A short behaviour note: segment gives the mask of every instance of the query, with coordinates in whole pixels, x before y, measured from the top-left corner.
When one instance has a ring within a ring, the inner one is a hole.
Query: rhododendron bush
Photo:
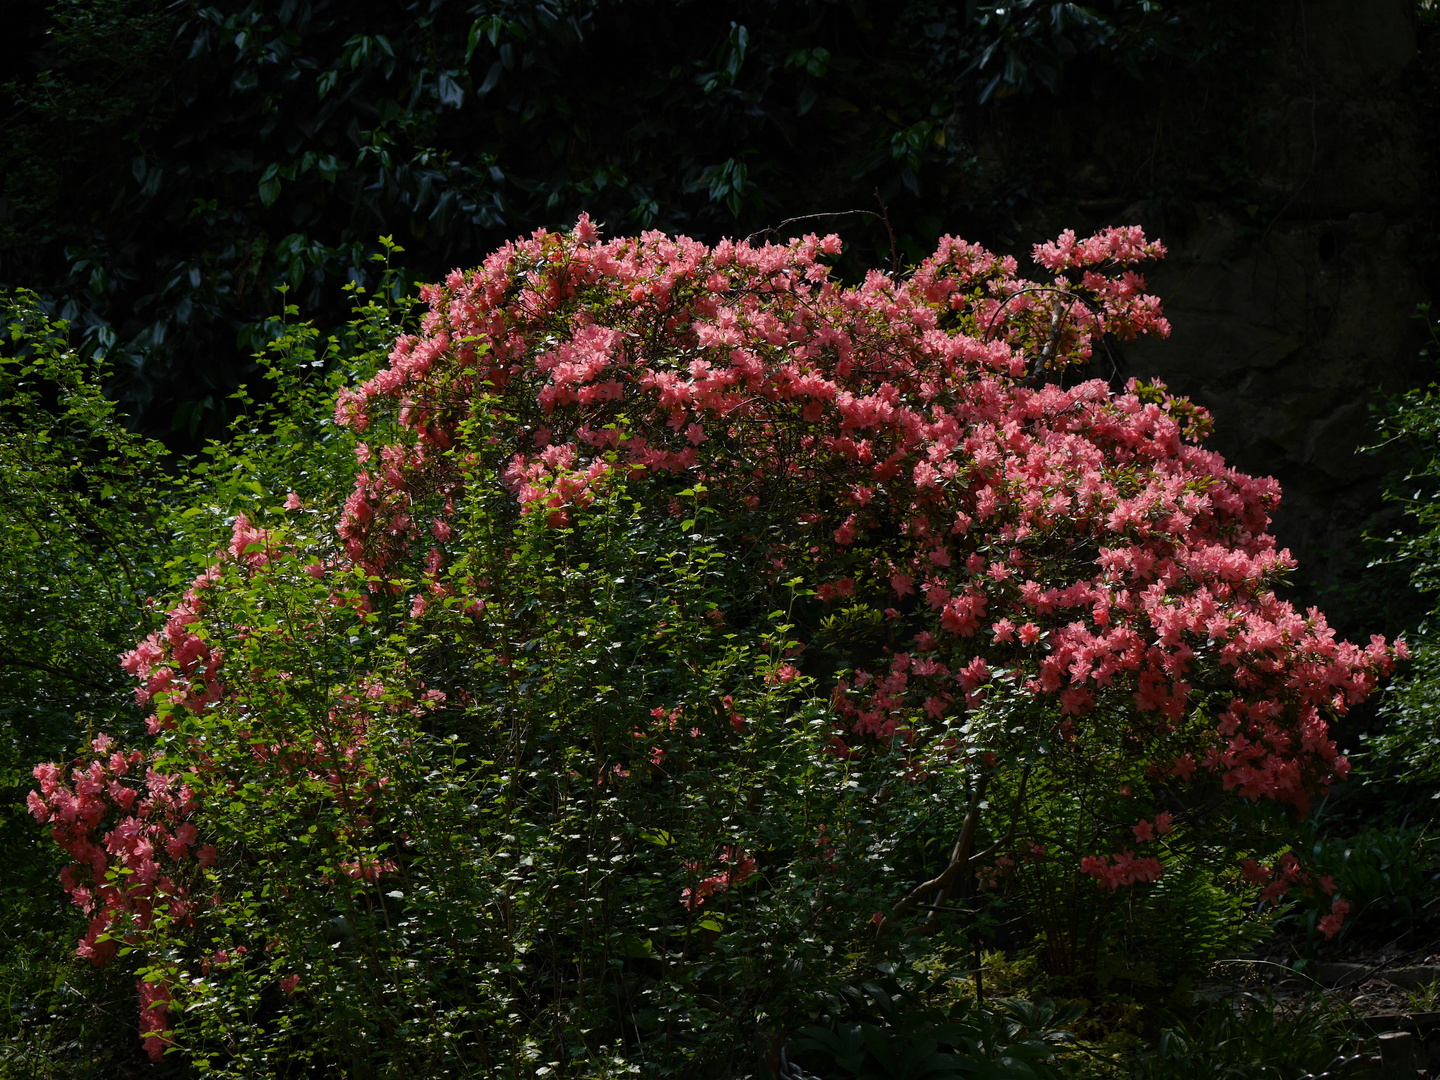
[[[585,217],[569,234],[538,233],[421,292],[427,311],[376,374],[337,394],[333,416],[355,442],[355,485],[340,507],[296,485],[244,514],[164,626],[124,658],[153,711],[150,759],[94,741],[72,770],[45,765],[31,808],[76,859],[64,882],[92,923],[81,950],[100,963],[120,944],[150,959],[141,994],[149,1045],[233,1057],[235,1030],[278,1044],[301,1015],[325,1030],[334,1061],[431,1032],[425,1067],[519,1069],[542,1059],[563,1074],[608,1053],[660,1067],[743,1033],[790,1024],[807,987],[842,970],[843,945],[887,949],[920,934],[966,934],[946,909],[955,892],[1027,896],[1053,971],[1095,960],[1075,918],[1045,920],[1046,905],[1113,913],[1214,847],[1230,806],[1272,802],[1299,816],[1347,770],[1327,726],[1373,690],[1400,647],[1340,643],[1317,610],[1299,613],[1273,591],[1294,563],[1267,532],[1278,485],[1238,473],[1202,445],[1208,416],[1160,386],[1075,379],[1096,348],[1169,328],[1136,267],[1164,250],[1131,227],[1036,247],[1042,281],[1019,278],[1017,263],[951,237],[910,274],[836,285],[823,260],[840,249],[836,236],[760,246],[649,234],[604,242]],[[1346,903],[1275,847],[1232,852],[1232,870],[1272,898],[1309,890],[1336,931]]]

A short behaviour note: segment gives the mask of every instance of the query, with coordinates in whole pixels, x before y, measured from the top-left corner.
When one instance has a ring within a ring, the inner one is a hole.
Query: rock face
[[[1435,195],[1422,166],[1420,125],[1398,82],[1415,55],[1416,35],[1404,0],[1314,0],[1282,9],[1266,105],[1259,109],[1253,160],[1258,197],[1281,205],[1267,220],[1198,204],[1190,228],[1166,234],[1172,254],[1149,279],[1165,302],[1175,332],[1168,343],[1139,342],[1124,351],[1130,373],[1156,375],[1211,410],[1217,422],[1213,445],[1241,469],[1277,476],[1285,492],[1275,531],[1301,560],[1301,575],[1324,582],[1353,570],[1358,533],[1379,508],[1377,488],[1386,463],[1356,452],[1372,433],[1368,409],[1381,387],[1392,392],[1418,381],[1416,308],[1427,296],[1412,256],[1421,223],[1432,214]],[[1128,211],[1148,225],[1146,205]]]
[[[1440,982],[1440,967],[1428,965],[1389,968],[1364,964],[1331,962],[1314,964],[1313,977],[1325,987],[1340,988],[1355,986],[1372,979],[1378,979],[1407,990],[1413,990]]]
[[[1215,210],[1173,248],[1168,264],[1151,276],[1151,284],[1164,299],[1174,332],[1169,343],[1139,342],[1124,350],[1125,373],[1158,377],[1211,410],[1216,422],[1212,445],[1244,471],[1276,476],[1285,494],[1274,529],[1300,559],[1302,569],[1323,580],[1346,571],[1346,558],[1365,522],[1379,510],[1377,486],[1387,466],[1380,459],[1357,452],[1373,433],[1369,410],[1381,388],[1394,392],[1417,379],[1415,307],[1426,295],[1408,255],[1409,224],[1378,211],[1356,211],[1346,215],[1278,223],[1264,235],[1244,245],[1236,239],[1237,223]]]
[[[1310,604],[1326,586],[1343,585],[1365,565],[1359,534],[1383,510],[1379,483],[1392,464],[1355,451],[1374,434],[1369,410],[1381,388],[1392,393],[1429,379],[1416,358],[1425,332],[1413,316],[1428,292],[1417,254],[1434,249],[1440,190],[1425,159],[1427,131],[1406,84],[1418,56],[1414,5],[1406,0],[1291,0],[1268,7],[1268,47],[1257,51],[1242,109],[1184,100],[1212,92],[1207,86],[1154,87],[1152,104],[1102,110],[1113,119],[1085,125],[1078,110],[1095,102],[1052,106],[1047,148],[1065,162],[1065,200],[1042,205],[1022,226],[1013,251],[1062,229],[1137,222],[1167,243],[1170,256],[1147,276],[1174,326],[1170,341],[1137,341],[1098,359],[1096,373],[1111,379],[1158,378],[1208,408],[1216,420],[1211,444],[1239,469],[1277,477],[1285,493],[1274,531],[1300,560],[1295,599]],[[1143,172],[1168,141],[1190,140],[1185,176],[1164,196],[1152,173],[1142,198]],[[1349,610],[1332,595],[1324,599],[1347,633],[1377,630],[1374,611]],[[1204,161],[1206,140],[1236,155],[1240,166]],[[1048,120],[1032,113],[1004,134],[1011,137]],[[1005,158],[1004,138],[992,135],[990,156]]]

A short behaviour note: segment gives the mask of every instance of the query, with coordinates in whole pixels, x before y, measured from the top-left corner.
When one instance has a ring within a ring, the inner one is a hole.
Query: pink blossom
[[[1350,904],[1337,896],[1333,899],[1331,912],[1318,921],[1317,928],[1328,940],[1333,939],[1339,932],[1350,909]]]

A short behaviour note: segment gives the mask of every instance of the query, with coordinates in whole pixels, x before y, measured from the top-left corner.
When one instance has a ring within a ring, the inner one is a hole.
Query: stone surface
[[[1313,976],[1327,987],[1342,987],[1356,985],[1370,977],[1373,969],[1366,965],[1345,963],[1316,963],[1313,968]]]
[[[1298,598],[1310,603],[1314,584],[1334,583],[1362,567],[1358,535],[1380,508],[1379,485],[1392,463],[1357,451],[1373,437],[1370,409],[1383,391],[1393,393],[1427,379],[1416,357],[1423,338],[1413,313],[1429,297],[1413,257],[1440,194],[1422,162],[1422,136],[1413,106],[1398,84],[1415,55],[1417,35],[1403,0],[1299,0],[1276,6],[1274,50],[1254,150],[1256,204],[1246,210],[1196,203],[1178,217],[1174,206],[1134,203],[1112,217],[1113,222],[1138,222],[1167,242],[1171,254],[1147,276],[1174,326],[1171,340],[1127,343],[1113,359],[1111,377],[1157,377],[1210,410],[1216,420],[1212,446],[1243,471],[1276,476],[1285,494],[1274,527],[1280,542],[1300,558]]]
[[[1412,966],[1385,971],[1382,976],[1390,983],[1411,990],[1424,986],[1428,986],[1440,980],[1440,966]]]

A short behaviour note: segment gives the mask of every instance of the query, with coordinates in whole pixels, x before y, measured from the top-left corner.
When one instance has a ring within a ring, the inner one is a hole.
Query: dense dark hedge
[[[880,206],[887,208],[899,259],[918,258],[946,230],[1005,245],[1015,217],[1036,198],[1063,204],[1084,190],[1073,160],[1044,132],[1027,161],[995,158],[985,140],[1076,103],[1133,115],[1148,132],[1157,89],[1201,81],[1222,90],[1191,136],[1205,153],[1151,161],[1130,197],[1219,182],[1235,171],[1210,129],[1237,114],[1225,104],[1268,41],[1243,6],[1224,0],[1172,6],[1140,0],[1104,0],[1089,6],[1045,0],[996,5],[919,0],[891,3],[749,0],[722,5],[656,0],[619,4],[582,0],[388,3],[272,0],[206,6],[196,0],[67,0],[21,16],[0,105],[0,283],[32,287],[117,366],[116,392],[144,429],[189,440],[222,429],[226,395],[245,377],[282,283],[307,311],[342,318],[338,284],[363,279],[377,236],[390,233],[407,247],[413,273],[433,280],[533,226],[570,224],[582,209],[617,230],[663,229],[713,241],[816,211],[867,210],[844,225],[856,268],[893,257]]]

